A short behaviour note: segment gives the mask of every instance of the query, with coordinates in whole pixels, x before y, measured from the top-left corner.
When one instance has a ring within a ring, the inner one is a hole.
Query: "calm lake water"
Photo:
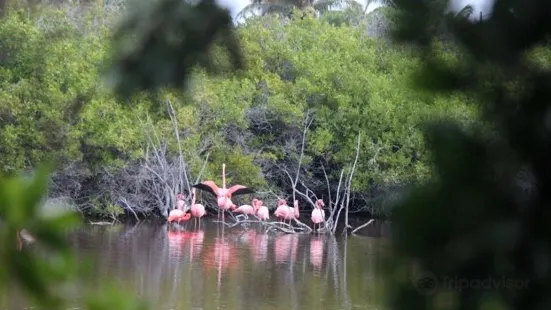
[[[79,258],[90,258],[93,262],[94,277],[87,282],[103,283],[110,280],[120,284],[124,288],[149,301],[152,309],[256,309],[381,309],[380,279],[377,270],[382,258],[381,254],[386,247],[386,238],[372,237],[381,235],[381,223],[365,229],[368,236],[345,236],[339,237],[273,233],[265,234],[261,226],[252,226],[248,229],[238,227],[222,229],[222,225],[204,220],[201,229],[195,229],[190,221],[185,230],[169,230],[167,225],[143,223],[135,225],[87,225],[67,235]],[[11,293],[0,302],[1,309],[24,309],[29,306],[19,294]],[[79,297],[75,296],[75,309],[79,307]]]

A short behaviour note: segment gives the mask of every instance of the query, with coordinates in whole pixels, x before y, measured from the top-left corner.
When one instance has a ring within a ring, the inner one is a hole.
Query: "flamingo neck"
[[[225,190],[226,188],[226,184],[225,169],[225,164],[223,164],[222,167],[222,176],[223,182],[222,186]]]

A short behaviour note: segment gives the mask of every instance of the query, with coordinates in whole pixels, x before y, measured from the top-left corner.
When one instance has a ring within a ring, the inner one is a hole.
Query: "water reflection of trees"
[[[241,309],[284,308],[297,309],[307,307],[345,309],[356,307],[374,306],[378,300],[376,271],[380,252],[384,246],[382,238],[318,236],[291,234],[266,235],[260,228],[216,230],[212,229],[189,231],[168,231],[165,226],[142,225],[136,226],[91,227],[70,237],[81,252],[94,255],[96,267],[93,278],[99,282],[103,276],[114,276],[119,279],[121,284],[135,290],[138,295],[147,297],[157,309],[185,309],[194,307],[211,308],[220,306]]]

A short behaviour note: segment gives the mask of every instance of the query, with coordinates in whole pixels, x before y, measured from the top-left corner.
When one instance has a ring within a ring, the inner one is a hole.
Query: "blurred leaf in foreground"
[[[408,4],[409,11],[403,10],[399,38],[422,47],[422,52],[431,62],[416,79],[426,79],[416,85],[436,91],[462,92],[479,100],[487,128],[461,128],[448,122],[428,126],[427,136],[433,152],[436,175],[431,182],[414,190],[397,207],[393,216],[392,256],[386,269],[389,282],[388,299],[392,309],[549,309],[551,301],[547,294],[551,287],[551,139],[551,72],[528,61],[525,54],[535,47],[549,47],[547,39],[551,33],[551,2],[531,0],[520,1],[496,0],[491,18],[481,21],[450,21],[449,28],[465,54],[461,62],[453,66],[431,59],[436,38],[426,38],[427,13],[439,11],[430,7],[436,2],[448,4],[448,1],[423,1],[419,4],[405,0],[399,0]]]
[[[233,32],[232,19],[228,11],[216,5],[214,0],[203,0],[196,4],[191,4],[187,1],[175,0],[158,0],[136,5],[115,33],[113,38],[112,65],[109,69],[115,84],[115,90],[122,98],[126,99],[135,91],[155,91],[164,86],[178,88],[186,85],[188,75],[195,65],[204,66],[209,72],[215,72],[219,70],[211,59],[209,51],[213,45],[219,43],[226,48],[231,65],[237,69],[242,68],[242,60],[239,45],[236,37]]]
[[[73,227],[80,222],[78,215],[72,212],[65,212],[46,217],[41,212],[41,207],[48,183],[51,165],[43,165],[36,170],[33,177],[29,178],[22,175],[1,178],[0,185],[0,216],[3,221],[0,231],[0,262],[3,267],[0,271],[0,287],[11,280],[16,280],[44,309],[51,309],[61,306],[63,298],[60,287],[73,273],[76,269],[76,263],[64,236],[66,229]],[[20,251],[16,249],[16,240],[22,229],[30,231],[38,243],[53,251],[43,256],[31,252],[25,248]]]

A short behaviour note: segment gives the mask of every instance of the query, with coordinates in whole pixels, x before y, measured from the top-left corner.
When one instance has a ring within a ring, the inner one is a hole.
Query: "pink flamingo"
[[[278,206],[273,214],[281,220],[290,220],[294,217],[293,210],[287,205],[285,200],[281,199],[279,199],[277,205],[278,203]]]
[[[263,201],[259,200],[258,200],[257,204],[256,213],[257,218],[261,221],[267,221],[269,218],[269,211],[267,207],[265,206],[263,206]]]
[[[323,209],[324,205],[325,207],[323,200],[319,199],[315,201],[315,207],[311,215],[311,219],[314,224],[314,231],[316,231],[315,228],[316,224],[318,224],[318,229],[319,231],[319,226],[321,223],[325,221],[325,213]]]
[[[224,211],[235,208],[231,200],[232,195],[239,195],[253,193],[255,192],[251,189],[242,185],[234,185],[229,188],[226,188],[225,163],[222,166],[222,188],[219,188],[214,182],[209,180],[196,184],[191,186],[208,192],[212,194],[217,197],[217,204],[219,208],[219,213],[222,209],[222,217],[224,220]]]
[[[183,210],[185,207],[185,195],[179,193],[176,197],[176,209],[172,210],[169,214],[167,221],[168,223],[177,222],[179,225],[181,221],[187,221],[191,217],[191,213],[187,213]]]
[[[187,211],[185,210],[187,207],[185,199],[187,199],[186,198],[184,194],[180,194],[176,195],[176,205],[177,209],[184,211]]]
[[[298,200],[295,200],[294,202],[294,206],[293,210],[294,212],[293,216],[294,214],[294,219],[298,219],[300,216],[299,208],[298,204]]]
[[[257,198],[253,199],[251,205],[242,205],[235,209],[233,212],[240,213],[244,215],[246,219],[248,219],[248,215],[254,215],[255,213],[255,209],[257,208],[258,200]]]
[[[192,190],[192,197],[191,208],[190,206],[191,213],[194,218],[195,224],[198,220],[199,224],[199,228],[200,226],[200,219],[206,214],[205,207],[201,204],[197,204],[195,203],[196,199],[196,190],[194,187]]]

